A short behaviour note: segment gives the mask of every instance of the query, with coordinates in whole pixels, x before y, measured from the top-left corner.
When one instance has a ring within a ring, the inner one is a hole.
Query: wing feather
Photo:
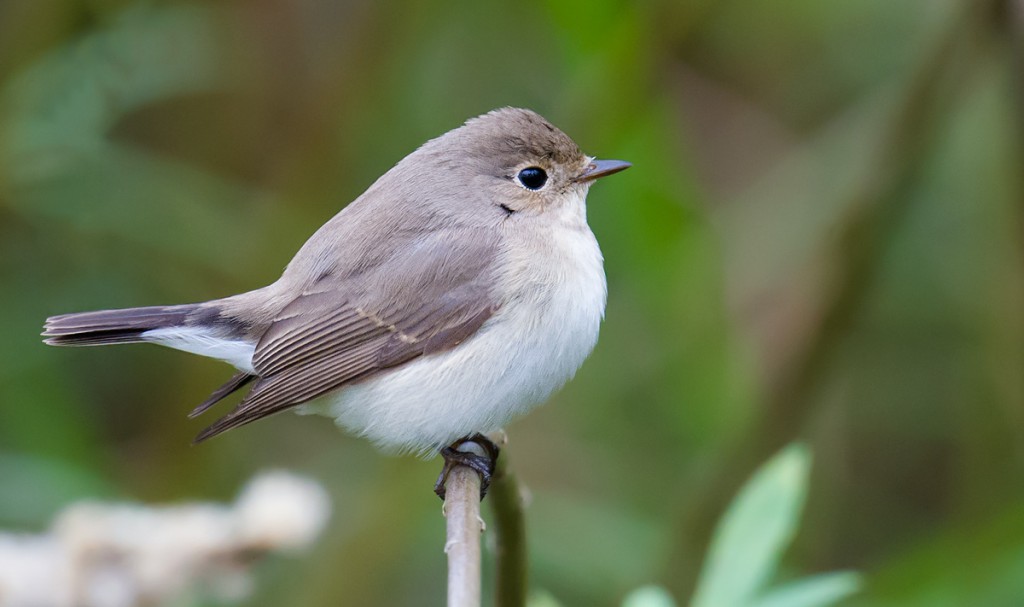
[[[235,409],[199,434],[197,442],[318,397],[348,384],[396,367],[418,357],[450,349],[474,335],[499,307],[492,294],[494,242],[485,238],[452,239],[448,233],[427,234],[412,255],[351,276],[327,274],[283,308],[260,339],[253,357],[253,368],[258,377],[250,391]]]

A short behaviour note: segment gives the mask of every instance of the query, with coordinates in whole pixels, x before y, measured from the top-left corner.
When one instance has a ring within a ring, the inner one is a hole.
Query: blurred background
[[[334,502],[334,519],[310,556],[261,563],[253,605],[439,605],[444,594],[443,518],[431,488],[440,462],[383,456],[322,418],[281,415],[193,447],[189,441],[209,420],[187,420],[185,414],[231,374],[222,364],[149,345],[93,350],[46,348],[37,337],[46,316],[62,312],[207,300],[258,287],[274,280],[306,237],[418,144],[496,106],[532,107],[568,133],[591,155],[631,160],[635,167],[592,188],[588,218],[605,254],[610,297],[600,343],[575,380],[546,405],[509,427],[508,459],[532,495],[527,514],[532,585],[571,605],[615,605],[638,584],[663,583],[681,603],[691,593],[714,524],[735,491],[758,465],[795,438],[807,442],[815,460],[803,522],[784,563],[782,578],[844,568],[864,573],[866,587],[842,605],[1024,605],[1024,224],[1021,141],[1024,134],[1024,4],[1013,0],[857,0],[528,1],[515,3],[247,0],[201,3],[106,0],[0,1],[0,529],[40,531],[64,504],[86,497],[163,502],[230,499],[250,475],[269,467],[284,467],[324,482]]]

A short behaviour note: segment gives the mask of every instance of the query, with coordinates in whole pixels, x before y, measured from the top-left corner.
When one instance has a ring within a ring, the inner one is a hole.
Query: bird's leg
[[[445,484],[452,469],[457,465],[465,465],[477,472],[481,478],[481,500],[485,497],[500,451],[499,447],[485,435],[477,433],[472,436],[461,438],[450,445],[441,449],[440,453],[444,459],[444,465],[434,487],[435,493],[444,501],[446,492]],[[486,454],[482,455],[471,451],[460,449],[469,442],[480,446]]]

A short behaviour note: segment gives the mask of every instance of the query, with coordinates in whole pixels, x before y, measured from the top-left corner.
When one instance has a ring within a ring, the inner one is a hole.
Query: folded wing
[[[250,391],[235,409],[199,434],[197,442],[315,398],[352,383],[395,368],[415,358],[447,350],[472,337],[495,312],[498,304],[492,293],[497,245],[492,238],[455,238],[447,231],[435,231],[402,248],[402,254],[387,258],[374,267],[344,274],[328,272],[282,310],[258,343],[252,360],[257,377]]]

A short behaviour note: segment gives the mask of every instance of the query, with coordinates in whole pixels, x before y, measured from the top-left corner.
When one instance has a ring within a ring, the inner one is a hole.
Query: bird
[[[586,195],[596,179],[631,167],[629,162],[591,158],[563,132],[532,110],[504,107],[479,116],[427,142],[400,161],[308,238],[273,284],[240,294],[206,302],[72,313],[48,317],[42,335],[47,345],[88,346],[144,342],[156,344],[228,362],[238,371],[189,414],[200,415],[234,392],[249,388],[237,405],[198,434],[195,443],[287,409],[327,415],[348,432],[364,437],[386,452],[426,455],[440,451],[447,463],[467,463],[485,475],[491,471],[498,449],[484,437],[539,404],[573,377],[595,346],[605,311],[607,292],[602,253],[586,219]],[[456,448],[468,440],[483,441],[491,461],[483,464]]]

